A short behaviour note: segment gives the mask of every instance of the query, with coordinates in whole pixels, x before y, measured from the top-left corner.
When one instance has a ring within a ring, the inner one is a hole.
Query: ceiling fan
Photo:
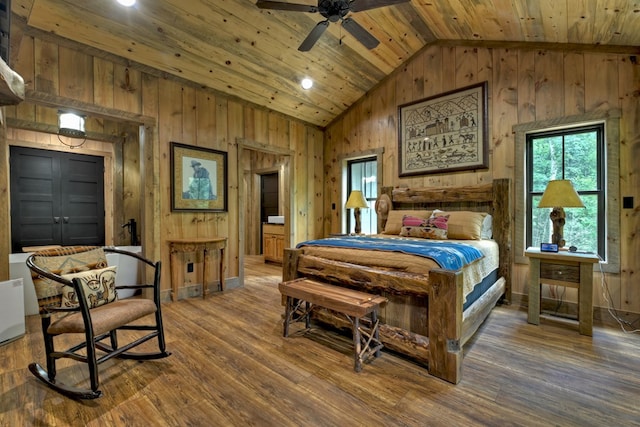
[[[257,0],[256,6],[262,9],[267,9],[304,12],[309,13],[319,13],[326,19],[318,23],[301,44],[298,49],[300,51],[309,51],[328,27],[330,22],[334,22],[341,21],[343,27],[361,43],[369,49],[375,48],[380,42],[364,28],[351,18],[346,16],[351,12],[357,12],[407,2],[411,0],[318,0],[318,6],[289,3],[277,1],[267,1]]]

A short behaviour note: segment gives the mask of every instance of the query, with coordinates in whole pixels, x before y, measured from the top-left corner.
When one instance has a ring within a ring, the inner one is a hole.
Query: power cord
[[[602,263],[599,263],[600,270],[602,279],[601,280],[601,284],[603,291],[603,296],[608,305],[607,309],[610,315],[617,321],[621,328],[624,333],[636,333],[640,332],[639,328],[627,330],[626,328],[628,327],[635,328],[634,324],[640,321],[640,316],[632,322],[630,322],[621,318],[613,304],[612,299],[606,278],[602,267]],[[603,260],[599,257],[602,262]]]

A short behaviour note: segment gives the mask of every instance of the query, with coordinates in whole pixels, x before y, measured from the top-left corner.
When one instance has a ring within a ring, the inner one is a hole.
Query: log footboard
[[[480,298],[463,313],[463,273],[439,269],[431,271],[428,278],[423,275],[376,270],[372,268],[305,255],[301,249],[285,249],[283,280],[287,281],[300,277],[310,277],[321,281],[388,297],[391,302],[380,313],[380,339],[388,349],[404,355],[417,362],[427,366],[430,374],[455,384],[461,380],[461,370],[464,344],[479,327],[505,291],[505,280],[501,278]],[[343,318],[327,310],[318,310],[313,314],[316,320],[340,328],[350,328]],[[394,299],[400,301],[393,306]]]

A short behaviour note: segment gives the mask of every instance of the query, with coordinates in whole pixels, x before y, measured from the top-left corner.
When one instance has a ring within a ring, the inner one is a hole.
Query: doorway
[[[291,172],[294,168],[295,157],[293,150],[264,144],[239,138],[238,143],[238,179],[241,184],[239,188],[239,237],[240,241],[239,260],[239,274],[240,286],[244,284],[244,269],[243,264],[246,255],[261,254],[261,224],[269,214],[263,216],[261,199],[263,175],[274,175],[278,180],[271,178],[277,183],[278,195],[275,201],[278,207],[277,214],[285,216],[284,233],[284,244],[287,248],[292,240],[291,235],[294,219],[291,215],[290,210],[293,203],[293,197],[290,185]]]
[[[11,240],[12,252],[21,252],[23,247],[51,245],[105,245],[104,157],[15,146],[10,146],[11,223]]]

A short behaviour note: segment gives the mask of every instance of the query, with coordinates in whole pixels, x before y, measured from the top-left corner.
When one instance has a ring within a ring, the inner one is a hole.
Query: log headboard
[[[498,243],[500,254],[499,276],[504,277],[506,283],[505,300],[510,302],[511,294],[511,271],[513,263],[512,242],[512,208],[511,181],[507,179],[496,179],[492,183],[468,186],[429,188],[383,187],[379,198],[375,205],[379,220],[378,225],[380,233],[384,228],[389,210],[414,209],[437,209],[453,211],[459,211],[463,210],[487,212],[493,216],[493,239]]]

